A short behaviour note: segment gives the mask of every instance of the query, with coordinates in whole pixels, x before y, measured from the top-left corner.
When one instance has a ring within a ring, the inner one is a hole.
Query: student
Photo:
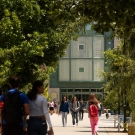
[[[110,118],[109,117],[108,109],[106,109],[106,119]]]
[[[76,120],[76,126],[78,126],[78,116],[80,105],[80,104],[77,99],[75,95],[72,100],[71,106],[72,116],[72,123],[74,128],[75,124],[75,118]]]
[[[88,109],[89,107],[88,111],[89,109],[90,122],[92,130],[92,135],[98,135],[98,110],[100,109],[100,105],[98,100],[96,98],[94,94],[90,94],[89,96],[88,103]],[[94,107],[94,111],[93,109]]]
[[[83,120],[83,116],[84,112],[85,104],[84,104],[82,99],[81,98],[80,103],[79,115],[79,119],[82,120]]]
[[[42,82],[37,80],[37,81],[34,82],[32,88],[30,92],[29,90],[28,96],[30,108],[30,113],[28,127],[28,134],[31,135],[46,135],[47,131],[47,125],[46,121],[48,122],[49,126],[49,132],[53,133],[53,130],[48,110],[47,99],[41,94],[44,93],[44,87]]]
[[[54,111],[56,115],[58,113],[57,109],[58,111],[58,106],[56,100],[54,103]]]
[[[69,112],[69,104],[66,100],[66,97],[63,97],[63,98],[60,105],[60,112],[62,115],[62,121],[63,127],[67,125],[67,116]]]
[[[99,100],[100,110],[99,108],[98,112],[99,118],[101,116],[102,112],[102,105],[100,101]]]
[[[54,104],[53,100],[50,100],[49,107],[51,116],[52,114],[53,116],[54,110]]]
[[[4,106],[2,112],[2,118],[3,116],[2,125],[2,134],[5,135],[23,135],[23,116],[25,116],[29,115],[30,110],[29,109],[28,99],[26,95],[24,93],[20,92],[19,91],[20,79],[18,77],[14,76],[9,79],[9,83],[11,88],[7,93],[2,94],[2,96],[0,96],[0,101],[4,101]]]
[[[57,111],[59,112],[57,112],[59,116],[60,112],[60,102],[58,102],[58,104]]]

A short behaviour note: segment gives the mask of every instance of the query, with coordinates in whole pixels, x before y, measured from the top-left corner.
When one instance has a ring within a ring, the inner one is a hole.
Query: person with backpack
[[[79,114],[80,104],[77,99],[75,95],[72,100],[71,107],[70,106],[72,113],[72,123],[74,128],[75,124],[75,118],[76,120],[76,126],[78,126],[78,114],[79,116],[78,112]]]
[[[62,114],[62,122],[64,128],[67,124],[67,116],[69,112],[69,104],[66,100],[66,97],[63,97],[63,98],[60,105],[60,109],[59,113]]]
[[[16,76],[14,76],[9,79],[9,82],[11,89],[5,93],[3,93],[0,97],[0,101],[3,101],[4,103],[3,109],[2,112],[2,135],[23,135],[24,131],[23,130],[23,117],[26,117],[30,112],[28,100],[27,96],[24,93],[20,92],[19,91],[20,79]]]
[[[49,129],[48,134],[53,134],[53,130],[52,125],[50,118],[48,109],[48,105],[46,97],[41,94],[43,94],[45,89],[43,83],[44,82],[42,82],[38,80],[34,82],[32,88],[28,93],[27,95],[29,100],[30,110],[29,120],[28,125],[28,135],[46,135],[47,133],[47,122],[49,126]]]
[[[79,120],[83,120],[83,117],[85,105],[82,99],[81,98],[80,103],[79,116]]]
[[[88,102],[88,106],[90,121],[92,131],[92,135],[98,135],[98,110],[100,109],[100,105],[98,100],[96,98],[94,94],[90,94],[89,97]]]

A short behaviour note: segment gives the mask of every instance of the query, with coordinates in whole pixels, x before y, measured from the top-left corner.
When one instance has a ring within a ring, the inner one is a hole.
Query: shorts
[[[50,111],[55,109],[54,108],[54,107],[50,107]]]

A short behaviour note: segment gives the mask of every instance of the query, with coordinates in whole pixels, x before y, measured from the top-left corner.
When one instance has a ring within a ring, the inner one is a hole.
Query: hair
[[[20,82],[20,78],[16,76],[13,76],[9,78],[9,82],[12,88],[17,88],[19,86]]]
[[[38,87],[42,86],[43,84],[44,83],[38,80],[34,82],[32,88],[28,93],[27,95],[29,100],[32,100],[30,101],[35,100],[36,100],[38,91]]]
[[[0,94],[1,96],[3,92],[1,86],[0,87]]]
[[[61,103],[65,101],[63,101],[64,99],[66,97],[66,101],[67,99],[67,98],[65,95],[64,97],[63,95]]]
[[[88,103],[89,105],[94,104],[96,104],[96,106],[99,102],[96,98],[94,94],[90,94],[88,99]]]
[[[76,97],[76,101],[78,102],[78,100],[76,96],[73,96],[72,100],[72,104],[74,101],[74,97]]]

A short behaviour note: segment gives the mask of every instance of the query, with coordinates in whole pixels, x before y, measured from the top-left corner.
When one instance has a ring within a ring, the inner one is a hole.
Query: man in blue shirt
[[[20,84],[20,79],[18,77],[14,76],[9,79],[9,83],[11,88],[6,94],[2,94],[0,97],[0,101],[4,101],[4,106],[2,111],[3,115],[2,124],[2,134],[5,135],[23,135],[23,115],[25,118],[28,114],[29,116],[30,111],[29,107],[28,100],[27,96],[23,93],[19,92],[18,88]],[[10,108],[12,104],[12,109],[13,107],[15,111],[16,109],[16,113],[19,109],[22,111],[20,115],[22,114],[22,116],[19,122],[18,123],[14,123],[15,119],[13,121],[12,119],[14,115],[15,114],[10,114],[12,113],[7,111],[11,109],[7,108],[10,106]],[[20,108],[14,107],[12,102],[14,99],[14,95],[17,95],[18,92],[18,94],[19,104],[18,102]],[[10,122],[10,124],[7,120],[6,122],[7,117],[5,117],[6,113],[8,114],[8,119],[12,120]],[[12,96],[12,101],[8,102],[7,99],[10,100],[11,98]],[[20,109],[21,108],[23,109]]]
[[[63,98],[60,105],[60,111],[59,111],[62,115],[62,121],[63,127],[67,125],[67,116],[69,112],[69,104],[66,100],[66,97],[63,97]]]

